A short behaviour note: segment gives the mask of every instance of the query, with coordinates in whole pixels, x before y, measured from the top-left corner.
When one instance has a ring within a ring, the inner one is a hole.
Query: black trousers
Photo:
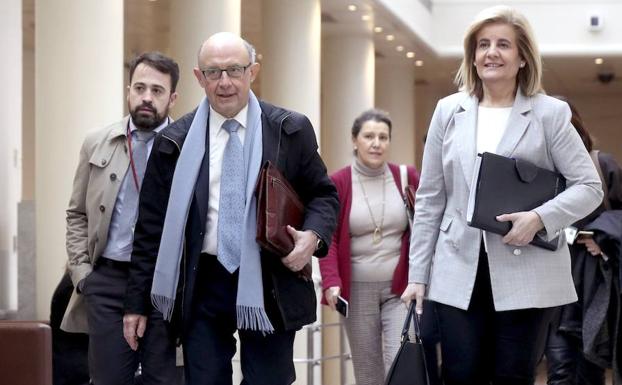
[[[442,374],[445,385],[533,385],[535,369],[541,355],[547,328],[551,315],[551,309],[526,309],[507,311],[495,311],[491,289],[487,255],[482,244],[475,284],[468,310],[464,310],[438,303],[436,305],[441,337],[442,365]]]
[[[123,336],[124,301],[128,276],[127,267],[121,263],[115,263],[100,257],[99,263],[95,266],[94,270],[86,279],[83,290],[88,305],[89,339],[89,368],[93,385],[130,385],[134,383],[134,376],[140,362],[142,369],[142,384],[149,385],[160,384],[164,385],[177,384],[178,380],[175,364],[175,347],[160,313],[154,310],[149,316],[145,334],[139,342],[139,351],[132,351]]]
[[[240,355],[243,380],[242,385],[289,385],[295,381],[295,371],[293,361],[293,347],[295,332],[282,330],[277,323],[273,322],[276,332],[268,334],[245,330],[237,330],[235,307],[238,281],[238,271],[231,274],[221,265],[213,255],[202,254],[199,265],[192,310],[188,330],[184,332],[182,338],[184,349],[185,375],[187,385],[232,385],[232,366],[231,361],[236,351],[236,340],[233,334],[237,331],[240,339]],[[268,314],[274,314],[275,303],[271,297],[264,295]]]
[[[605,385],[605,370],[597,365],[587,360],[583,354],[581,338],[558,330],[562,307],[555,308],[555,315],[549,327],[548,339],[545,351],[547,361],[548,385]]]

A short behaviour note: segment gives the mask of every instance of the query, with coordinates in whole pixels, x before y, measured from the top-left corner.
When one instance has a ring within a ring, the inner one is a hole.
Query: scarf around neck
[[[151,298],[154,307],[162,313],[165,320],[171,320],[177,291],[184,240],[185,228],[196,183],[203,157],[206,151],[205,146],[209,114],[209,103],[205,97],[199,105],[183,145],[174,173],[152,285]],[[237,325],[238,329],[247,329],[273,333],[274,329],[265,311],[260,253],[260,248],[255,239],[256,233],[257,206],[254,191],[261,165],[263,148],[262,135],[261,109],[258,100],[250,91],[247,128],[244,144],[244,154],[246,189],[246,201],[244,215],[244,222],[239,228],[243,232],[236,303]]]

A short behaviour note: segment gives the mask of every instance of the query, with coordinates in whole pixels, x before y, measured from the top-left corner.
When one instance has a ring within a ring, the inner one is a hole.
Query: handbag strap
[[[592,160],[599,175],[601,181],[603,193],[604,193],[603,198],[603,204],[606,210],[611,210],[611,205],[609,199],[609,191],[608,186],[603,174],[600,164],[598,154],[599,156],[599,150],[594,150],[590,152],[590,156]]]
[[[412,300],[409,307],[407,316],[405,321],[403,327],[401,335],[401,342],[408,341],[410,340],[408,331],[409,332],[411,321],[412,320],[414,326],[415,338],[416,343],[421,343],[420,332],[420,325],[419,316],[415,310],[416,304],[414,300]]]
[[[408,185],[407,166],[404,164],[400,164],[399,168],[400,172],[400,182],[402,190],[402,194],[404,198],[406,195],[406,189]]]

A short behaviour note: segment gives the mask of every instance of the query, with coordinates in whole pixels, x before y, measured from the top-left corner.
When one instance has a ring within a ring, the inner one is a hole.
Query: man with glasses
[[[313,255],[324,256],[335,226],[338,201],[335,188],[326,174],[326,168],[320,157],[313,128],[306,116],[259,101],[250,90],[251,83],[257,76],[260,66],[255,60],[255,48],[238,36],[230,33],[217,33],[204,42],[198,54],[198,64],[193,73],[207,95],[196,109],[170,126],[157,138],[147,171],[136,231],[126,311],[126,338],[131,341],[151,302],[175,325],[180,326],[184,351],[186,380],[188,384],[232,384],[232,359],[236,350],[235,331],[240,337],[243,384],[289,385],[294,381],[293,344],[296,330],[316,319],[316,306],[313,282],[299,274]],[[296,245],[293,251],[283,258],[261,249],[256,240],[257,203],[254,192],[261,164],[270,159],[291,183],[306,207],[304,223],[300,229],[286,229]]]
[[[127,97],[129,115],[120,121],[89,134],[83,142],[67,214],[67,231],[66,242],[69,261],[68,268],[75,288],[60,328],[69,332],[85,332],[89,334],[89,370],[92,382],[98,385],[134,385],[134,376],[140,362],[142,364],[142,384],[176,384],[176,374],[174,341],[170,336],[160,313],[150,306],[144,309],[150,314],[148,323],[142,323],[137,338],[128,345],[124,338],[123,327],[124,307],[135,223],[138,215],[138,201],[148,156],[154,142],[154,136],[170,123],[169,110],[175,103],[177,96],[175,90],[180,75],[177,62],[157,52],[148,52],[137,57],[130,64]]]

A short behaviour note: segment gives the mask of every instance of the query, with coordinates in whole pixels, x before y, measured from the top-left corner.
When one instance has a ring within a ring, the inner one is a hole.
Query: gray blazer
[[[519,247],[503,244],[501,236],[470,227],[466,224],[466,211],[476,156],[476,136],[478,99],[465,93],[456,93],[439,101],[431,121],[424,152],[420,184],[416,195],[415,214],[410,246],[409,282],[428,284],[428,297],[435,301],[463,309],[468,308],[476,276],[482,233],[486,240],[494,304],[497,311],[517,309],[550,307],[575,302],[577,298],[571,275],[569,252],[564,240],[558,251],[550,251],[532,246]],[[566,103],[542,94],[527,98],[518,90],[508,122],[507,128],[496,150],[496,154],[528,160],[541,167],[560,172],[567,179],[567,189],[555,198],[535,209],[544,223],[547,238],[563,237],[562,229],[593,211],[602,200],[601,183],[596,170],[578,134],[570,122],[571,112]]]

